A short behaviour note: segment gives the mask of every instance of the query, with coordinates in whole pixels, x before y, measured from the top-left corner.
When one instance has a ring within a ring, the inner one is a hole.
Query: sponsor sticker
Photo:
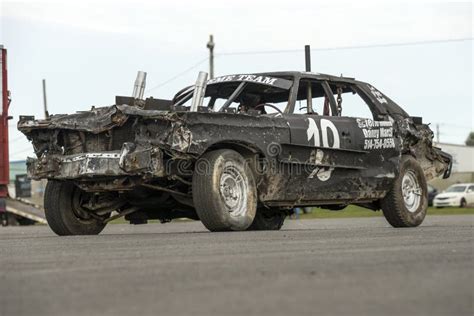
[[[372,94],[377,100],[378,102],[382,104],[383,103],[387,104],[388,103],[386,99],[381,92],[376,89],[372,86],[368,84],[369,85],[367,85],[369,89]]]
[[[374,121],[370,119],[360,119],[356,119],[358,127],[362,130],[364,137],[364,150],[368,150],[387,149],[395,148],[395,144],[393,132],[393,122],[389,121]]]

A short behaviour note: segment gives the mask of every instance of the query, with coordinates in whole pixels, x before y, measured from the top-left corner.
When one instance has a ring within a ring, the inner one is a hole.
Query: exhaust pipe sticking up
[[[132,97],[136,99],[143,99],[146,83],[146,77],[147,73],[142,71],[138,71],[136,80],[135,81],[134,89],[133,90]]]
[[[208,73],[204,72],[199,72],[198,78],[197,78],[193,94],[192,102],[190,110],[191,112],[195,112],[197,111],[199,106],[202,106],[205,94],[205,92],[207,84]]]

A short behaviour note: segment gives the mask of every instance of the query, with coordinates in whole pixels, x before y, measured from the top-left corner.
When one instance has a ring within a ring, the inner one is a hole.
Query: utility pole
[[[43,98],[44,110],[45,118],[48,118],[49,116],[48,110],[47,107],[47,103],[46,86],[46,80],[44,79],[42,80],[43,92]]]
[[[213,79],[214,77],[214,50],[215,44],[213,40],[213,35],[211,34],[209,38],[209,40],[207,44],[207,48],[208,48],[210,53],[209,58],[209,75],[210,79]]]
[[[440,125],[438,124],[436,124],[436,142],[439,143],[440,141]]]

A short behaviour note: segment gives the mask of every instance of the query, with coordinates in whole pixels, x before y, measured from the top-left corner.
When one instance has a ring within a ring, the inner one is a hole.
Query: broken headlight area
[[[100,152],[92,152],[69,155],[60,155],[56,154],[48,155],[44,155],[38,159],[28,158],[27,165],[28,175],[34,179],[48,178],[61,179],[79,179],[97,177],[143,176],[164,177],[163,154],[159,149],[150,147],[146,148],[138,146],[132,143],[124,143],[120,151]]]

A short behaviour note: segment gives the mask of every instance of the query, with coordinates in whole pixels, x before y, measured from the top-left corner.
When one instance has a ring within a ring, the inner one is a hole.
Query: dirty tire
[[[265,209],[261,208],[256,210],[257,212],[253,222],[247,230],[280,230],[283,225],[286,215],[282,212],[275,213],[271,213]]]
[[[242,156],[236,151],[225,149],[208,152],[204,154],[196,163],[195,169],[192,182],[194,204],[198,215],[205,227],[211,231],[242,231],[247,229],[253,222],[256,212],[256,204],[257,200],[256,191],[256,186],[252,172]]]
[[[381,205],[383,213],[388,222],[394,227],[416,227],[422,223],[427,212],[428,204],[426,180],[422,169],[416,160],[410,156],[402,156],[400,164],[400,172],[398,176],[394,181],[391,189],[381,201]],[[410,183],[416,183],[413,187],[418,187],[415,194],[411,193]],[[418,203],[415,203],[416,196],[419,196]],[[402,186],[406,188],[404,197]]]
[[[93,218],[85,219],[80,218],[74,213],[73,197],[77,194],[75,190],[81,190],[72,183],[57,181],[48,181],[45,192],[44,202],[45,214],[48,224],[53,231],[59,236],[74,235],[96,235],[100,233],[106,225]]]

